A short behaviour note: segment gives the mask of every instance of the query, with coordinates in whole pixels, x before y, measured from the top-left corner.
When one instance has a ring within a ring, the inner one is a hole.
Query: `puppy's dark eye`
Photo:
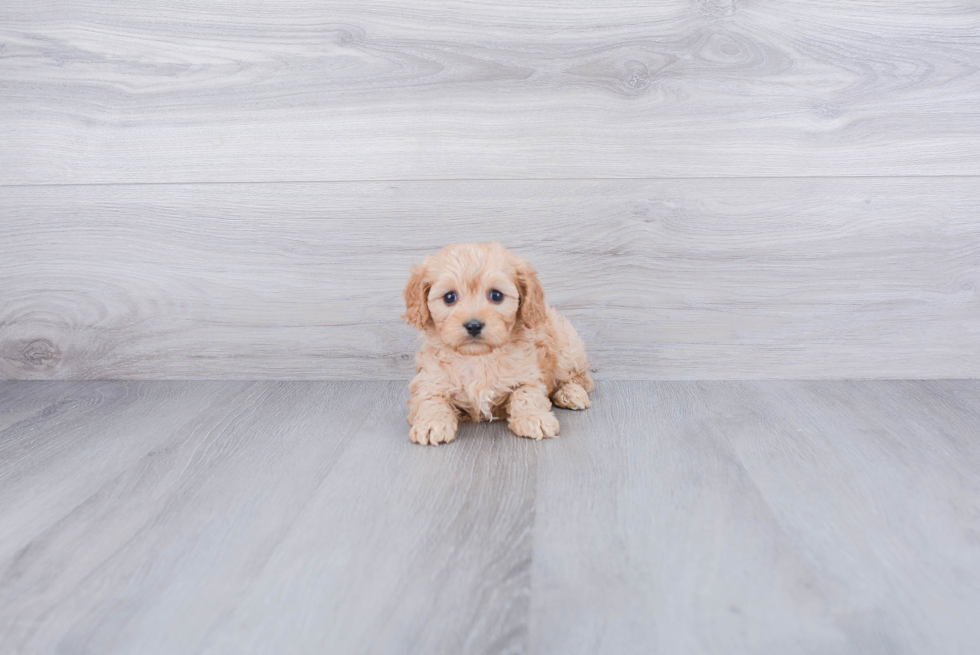
[[[494,289],[489,292],[489,298],[492,302],[497,303],[501,303],[504,299],[504,294],[496,289]]]
[[[447,305],[451,305],[456,302],[457,298],[457,294],[454,292],[447,292],[443,297],[444,301]]]

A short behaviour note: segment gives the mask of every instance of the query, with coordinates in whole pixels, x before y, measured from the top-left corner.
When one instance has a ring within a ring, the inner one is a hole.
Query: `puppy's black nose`
[[[463,325],[469,334],[474,337],[478,336],[484,327],[484,323],[478,320],[473,319],[467,322]]]

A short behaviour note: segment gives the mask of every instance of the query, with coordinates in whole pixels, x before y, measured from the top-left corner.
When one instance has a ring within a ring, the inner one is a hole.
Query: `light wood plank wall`
[[[0,378],[406,378],[413,372],[414,332],[400,320],[402,287],[411,263],[451,241],[497,239],[536,264],[552,302],[582,331],[599,378],[695,378],[980,377],[980,6],[958,2],[753,2],[725,0],[506,2],[346,2],[215,0],[187,3],[86,0],[4,4],[0,9]]]

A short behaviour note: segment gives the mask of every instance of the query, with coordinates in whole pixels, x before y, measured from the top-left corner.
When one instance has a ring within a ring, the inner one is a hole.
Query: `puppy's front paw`
[[[570,382],[565,384],[555,392],[552,398],[553,403],[559,407],[576,410],[582,410],[590,407],[590,400],[586,391],[580,384],[574,382]]]
[[[546,437],[553,437],[559,433],[559,424],[557,419],[550,411],[545,413],[521,415],[509,418],[508,427],[518,436],[539,440]]]
[[[422,445],[436,445],[453,441],[456,436],[456,426],[452,424],[436,420],[426,419],[418,419],[414,425],[412,425],[409,436],[412,442]]]

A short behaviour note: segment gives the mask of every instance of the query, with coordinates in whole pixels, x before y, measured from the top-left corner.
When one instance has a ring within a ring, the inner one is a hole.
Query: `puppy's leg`
[[[555,312],[553,325],[556,334],[549,347],[554,350],[553,356],[556,362],[555,376],[556,388],[552,395],[552,400],[556,406],[578,410],[589,408],[590,404],[588,393],[593,390],[594,384],[589,374],[589,364],[586,356],[584,344],[566,318]]]
[[[578,410],[582,410],[590,407],[590,401],[587,390],[583,385],[573,381],[566,381],[553,393],[552,400],[556,406],[568,409]]]
[[[423,445],[436,445],[450,442],[455,439],[458,423],[456,412],[445,397],[432,395],[418,394],[413,392],[409,401],[410,410],[408,421],[412,426],[409,434],[411,441]]]
[[[516,435],[529,438],[540,439],[557,435],[559,430],[559,422],[551,410],[551,402],[548,398],[546,388],[542,385],[522,385],[511,393],[508,403],[508,426]]]

